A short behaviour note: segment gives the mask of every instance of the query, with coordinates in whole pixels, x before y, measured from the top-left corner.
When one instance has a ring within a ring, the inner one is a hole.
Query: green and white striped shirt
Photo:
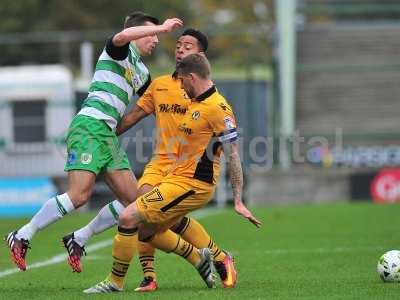
[[[113,131],[124,114],[127,107],[135,93],[142,95],[151,81],[149,71],[142,61],[138,49],[130,43],[122,47],[115,47],[112,43],[112,38],[110,38],[105,47],[98,60],[87,98],[84,102],[81,109],[78,114],[92,117],[100,120],[104,120]]]

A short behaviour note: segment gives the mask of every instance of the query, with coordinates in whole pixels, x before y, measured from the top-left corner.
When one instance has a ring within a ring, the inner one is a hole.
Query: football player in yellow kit
[[[222,150],[227,158],[232,186],[236,211],[258,227],[261,226],[261,222],[255,218],[242,202],[242,195],[243,179],[241,165],[236,143],[238,137],[235,119],[231,108],[224,98],[218,93],[210,78],[210,66],[204,55],[198,54],[191,54],[184,58],[177,66],[177,75],[186,93],[191,100],[184,117],[178,127],[179,133],[178,151],[175,166],[161,181],[158,185],[131,204],[120,214],[118,232],[114,239],[113,248],[113,265],[112,270],[107,279],[84,291],[88,293],[100,293],[121,291],[123,286],[123,278],[134,254],[138,248],[138,239],[148,241],[154,246],[166,252],[173,252],[183,257],[196,268],[208,287],[213,287],[215,283],[212,276],[213,266],[210,262],[211,250],[207,248],[198,249],[171,230],[164,228],[169,228],[189,212],[202,207],[208,203],[212,197],[219,177],[219,163]],[[236,279],[228,275],[227,285]]]
[[[173,73],[155,78],[144,94],[140,97],[132,111],[124,117],[117,128],[117,134],[123,133],[149,114],[155,114],[157,137],[156,145],[151,161],[146,165],[143,174],[138,183],[138,195],[142,195],[152,190],[155,186],[159,185],[161,181],[174,167],[178,150],[178,141],[176,137],[178,133],[178,127],[188,108],[190,102],[181,86],[180,82]],[[225,288],[235,287],[236,281],[236,272],[232,256],[227,251],[222,251],[205,230],[195,219],[183,216],[171,229],[197,248],[210,247],[213,253],[216,269]],[[177,41],[175,51],[176,64],[189,54],[198,53],[205,53],[208,47],[208,38],[201,32],[191,28],[185,30]],[[139,242],[138,250],[140,263],[144,274],[143,280],[136,291],[145,292],[157,290],[156,274],[154,268],[154,257],[155,249],[151,244]],[[235,279],[230,284],[226,282],[228,275]]]

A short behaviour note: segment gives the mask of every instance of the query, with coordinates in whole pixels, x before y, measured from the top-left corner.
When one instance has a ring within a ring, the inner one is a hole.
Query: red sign
[[[400,202],[400,169],[383,169],[376,175],[371,184],[371,194],[374,201],[378,203],[389,203]]]

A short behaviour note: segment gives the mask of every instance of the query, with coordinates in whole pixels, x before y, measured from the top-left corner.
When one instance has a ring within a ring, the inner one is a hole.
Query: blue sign
[[[0,178],[0,217],[12,217],[29,216],[35,214],[47,200],[57,194],[57,190],[50,178],[44,177],[38,178]]]

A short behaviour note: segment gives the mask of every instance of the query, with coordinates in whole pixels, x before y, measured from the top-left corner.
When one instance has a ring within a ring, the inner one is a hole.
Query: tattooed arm
[[[243,174],[241,164],[236,141],[232,143],[223,143],[223,151],[225,156],[228,163],[228,167],[230,176],[231,185],[232,185],[235,210],[238,214],[246,218],[257,227],[260,227],[262,224],[246,207],[242,201],[243,179]]]

